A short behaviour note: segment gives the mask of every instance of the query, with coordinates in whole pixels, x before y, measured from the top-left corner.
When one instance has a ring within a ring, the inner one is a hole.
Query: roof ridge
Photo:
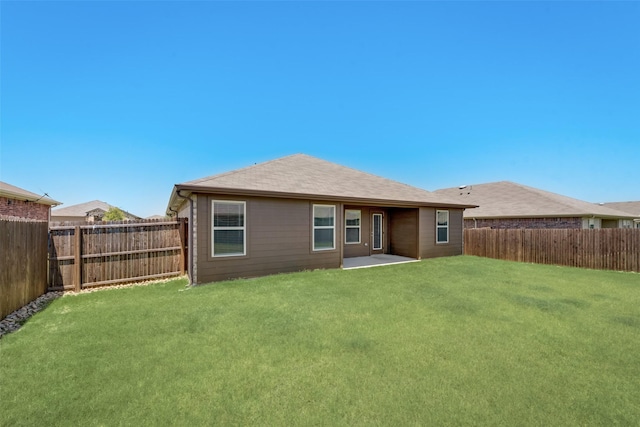
[[[527,200],[527,205],[536,204],[546,204],[551,206],[555,206],[556,211],[563,210],[572,211],[576,214],[581,215],[598,215],[624,217],[629,217],[633,215],[625,212],[617,208],[605,206],[546,190],[511,181],[498,181],[472,185],[466,187],[476,187],[480,194],[479,198],[477,191],[475,198],[472,190],[469,198],[480,205],[480,209],[495,203],[506,203],[506,200],[498,201],[486,202],[487,197],[493,197],[488,194],[501,190],[505,192],[515,192],[520,194],[519,201]],[[456,188],[452,187],[436,190],[436,193],[445,194],[452,194]],[[508,203],[512,203],[513,199],[509,199]]]
[[[302,154],[301,155],[336,166],[341,168],[348,169],[352,171],[372,177],[385,180],[386,181],[396,183],[411,189],[423,191],[429,193],[433,193],[425,189],[408,184],[392,179],[384,177],[380,175],[377,175],[373,173],[361,170],[348,166],[339,164],[322,159],[313,156]]]
[[[212,179],[227,176],[246,171],[246,170],[260,166],[262,166],[282,160],[288,158],[298,156],[306,156],[300,153],[297,153],[277,158],[258,163],[254,163],[253,165],[246,166],[236,169],[218,174],[211,175],[197,179],[185,182],[185,184],[195,184]]]
[[[401,185],[411,189],[423,191],[428,193],[432,193],[425,189],[411,185],[365,171],[354,168],[302,153],[297,153],[285,156],[237,169],[230,171],[212,175],[198,179],[186,182],[185,184],[195,184],[212,179],[228,176],[238,173],[240,173],[252,168],[266,165],[294,157],[302,157],[315,160],[336,167],[350,170],[357,173],[367,175],[374,178],[381,179]]]

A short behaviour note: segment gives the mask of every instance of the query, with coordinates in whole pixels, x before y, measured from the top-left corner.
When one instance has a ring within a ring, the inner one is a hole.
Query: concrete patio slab
[[[369,256],[361,257],[345,258],[343,261],[343,269],[350,269],[365,268],[386,265],[414,262],[420,261],[416,259],[408,257],[386,254],[378,254]]]

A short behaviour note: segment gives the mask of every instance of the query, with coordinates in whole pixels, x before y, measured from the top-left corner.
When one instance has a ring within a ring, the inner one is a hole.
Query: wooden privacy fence
[[[585,268],[640,272],[640,229],[464,229],[464,253],[470,255],[525,262],[571,266]]]
[[[112,285],[175,276],[184,274],[186,266],[186,219],[167,222],[124,222],[89,225],[74,225],[51,226],[49,232],[49,290],[78,290],[91,287]]]
[[[0,219],[0,320],[45,293],[47,289],[47,245],[48,223],[41,221],[33,221]]]

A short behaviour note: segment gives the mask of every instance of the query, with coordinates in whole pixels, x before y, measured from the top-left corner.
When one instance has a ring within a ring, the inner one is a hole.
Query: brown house
[[[465,228],[491,228],[502,229],[525,228],[585,229],[592,228],[633,228],[634,216],[629,213],[539,189],[508,181],[493,182],[438,190],[434,193],[452,198],[460,203],[476,204],[480,206],[464,211],[464,220]]]
[[[62,203],[41,195],[39,195],[7,183],[0,181],[0,217],[7,217],[41,221],[48,221],[52,206],[60,205]]]
[[[459,202],[404,184],[305,155],[297,154],[226,173],[175,185],[168,205],[167,214],[189,218],[189,273],[192,283],[198,284],[234,278],[259,276],[278,273],[325,268],[341,268],[350,260],[363,257],[393,255],[415,260],[423,258],[461,254],[463,249],[462,222],[464,208],[476,205]]]

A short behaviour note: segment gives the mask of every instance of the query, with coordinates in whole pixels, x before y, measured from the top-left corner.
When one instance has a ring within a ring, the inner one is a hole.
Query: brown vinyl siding
[[[389,232],[390,238],[390,253],[394,255],[406,256],[407,257],[418,258],[418,209],[392,209],[389,214],[390,218],[390,228]]]
[[[343,258],[371,255],[371,217],[373,213],[384,213],[384,252],[399,255],[418,258],[458,255],[462,253],[462,209],[449,209],[449,242],[445,244],[435,244],[435,224],[436,208],[391,208],[385,207],[348,205],[320,200],[311,200],[259,197],[221,196],[201,194],[194,198],[193,231],[196,241],[192,255],[194,263],[191,275],[193,283],[199,284],[237,278],[255,277],[286,272],[341,267]],[[221,257],[212,257],[211,236],[212,229],[211,206],[214,199],[246,202],[246,255]],[[335,205],[335,250],[312,251],[313,204]],[[361,240],[359,244],[344,244],[344,209],[357,209],[361,211]]]
[[[243,277],[254,277],[279,273],[325,268],[339,268],[341,264],[341,247],[343,240],[343,221],[341,204],[322,201],[310,201],[291,199],[275,199],[277,198],[207,196],[199,195],[197,207],[199,222],[197,232],[197,247],[198,251],[197,266],[198,275],[196,284]],[[211,238],[211,200],[246,201],[246,256],[212,257]],[[336,205],[335,230],[335,250],[312,251],[312,218],[313,204]]]
[[[360,206],[346,205],[343,209],[352,209],[361,211],[361,240],[359,244],[352,243],[348,244],[344,243],[344,238],[342,241],[344,245],[344,258],[358,257],[370,255],[371,219],[371,215],[370,208],[365,206]],[[342,225],[343,231],[345,226],[343,219]]]
[[[449,210],[449,239],[448,243],[436,243],[436,208],[432,208],[422,207],[419,213],[419,245],[421,258],[430,258],[444,256],[460,255],[463,251],[463,209],[447,209],[437,208],[440,210]]]

